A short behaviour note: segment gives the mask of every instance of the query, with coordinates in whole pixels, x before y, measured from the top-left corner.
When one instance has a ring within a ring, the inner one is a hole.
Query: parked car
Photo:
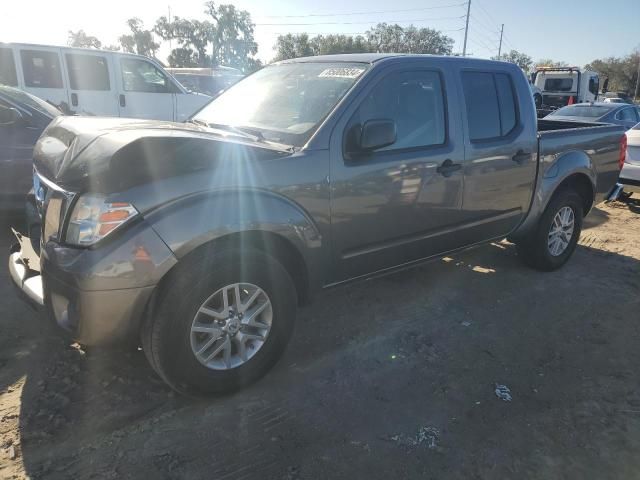
[[[244,77],[240,70],[229,67],[219,66],[214,68],[167,68],[167,70],[188,90],[205,94],[214,97]]]
[[[559,109],[544,117],[546,119],[583,122],[608,123],[624,126],[627,129],[632,127],[640,121],[640,107],[635,105],[612,103],[597,102],[595,103],[586,103],[570,105]]]
[[[623,159],[622,158],[623,166],[619,178],[619,182],[622,186],[625,192],[630,194],[635,193],[640,193],[640,123],[626,132],[626,147]]]
[[[210,100],[209,96],[189,92],[166,72],[156,60],[144,56],[101,50],[12,43],[0,43],[0,83],[20,88],[57,106],[68,114],[125,117],[177,121],[184,121]]]
[[[628,102],[621,98],[617,97],[608,97],[603,99],[603,103],[628,103]]]
[[[633,100],[630,95],[626,92],[622,91],[608,91],[610,92],[606,92],[602,95],[604,102],[607,99],[613,98],[617,98],[621,99],[626,103],[628,103],[633,104]]]
[[[600,78],[596,72],[581,69],[577,67],[540,67],[534,72],[532,77],[534,85],[541,89],[543,100],[542,102],[545,106],[557,108],[573,103],[592,102],[597,101],[599,94]]]
[[[509,237],[526,263],[540,270],[557,270],[571,257],[580,235],[583,216],[616,185],[623,127],[537,120],[531,93],[523,72],[514,64],[449,56],[374,54],[352,54],[296,59],[270,65],[247,77],[213,100],[187,124],[71,117],[53,122],[39,141],[34,156],[36,183],[46,187],[39,206],[44,216],[40,258],[30,251],[28,238],[18,235],[21,244],[8,259],[13,281],[83,344],[95,344],[140,338],[151,365],[167,383],[180,392],[203,394],[235,389],[265,374],[283,353],[295,323],[296,307],[321,289],[402,269],[483,242]]]
[[[24,209],[26,193],[31,189],[33,174],[32,151],[40,135],[52,120],[62,114],[58,109],[36,97],[20,90],[0,84],[0,210]]]

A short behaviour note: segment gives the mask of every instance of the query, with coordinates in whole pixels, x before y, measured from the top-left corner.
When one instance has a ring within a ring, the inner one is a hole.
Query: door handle
[[[124,94],[120,94],[119,97],[119,103],[121,107],[125,107],[126,105],[126,99]]]
[[[516,154],[512,157],[512,160],[519,164],[523,163],[529,159],[531,154],[526,152],[522,150],[518,150]]]
[[[460,170],[462,167],[462,165],[453,163],[451,159],[446,159],[436,170],[437,172],[445,177],[449,177],[456,171]]]
[[[72,93],[71,96],[71,100],[72,106],[77,107],[78,105],[78,98],[77,93]]]

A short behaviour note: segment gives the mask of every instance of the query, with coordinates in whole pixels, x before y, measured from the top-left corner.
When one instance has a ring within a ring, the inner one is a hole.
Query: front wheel
[[[582,198],[573,190],[565,189],[556,193],[540,218],[537,226],[531,234],[516,244],[518,254],[527,265],[542,271],[553,271],[564,265],[574,252],[582,229],[583,213],[583,205]]]
[[[253,382],[266,373],[280,358],[292,333],[296,312],[296,292],[290,277],[282,265],[267,254],[255,251],[232,251],[211,256],[206,254],[180,265],[160,294],[161,298],[145,322],[142,332],[143,349],[156,372],[176,391],[189,395],[202,395],[231,391]]]

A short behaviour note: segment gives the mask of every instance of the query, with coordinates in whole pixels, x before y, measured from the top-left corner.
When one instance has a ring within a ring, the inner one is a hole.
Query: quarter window
[[[9,48],[0,48],[0,84],[12,86],[18,86],[17,77],[14,57],[12,50]]]
[[[106,58],[102,56],[83,54],[65,54],[70,83],[70,89],[75,90],[106,91],[110,90],[109,72]]]
[[[444,144],[446,136],[444,104],[444,95],[440,75],[436,72],[420,71],[412,72],[392,73],[377,84],[360,106],[352,118],[348,130],[360,128],[367,120],[378,119],[391,119],[396,123],[397,139],[395,143],[379,151],[433,146]]]
[[[63,86],[59,57],[57,52],[29,50],[20,50],[25,83],[26,87],[43,88],[62,88]]]
[[[507,135],[514,129],[518,122],[515,93],[511,79],[508,74],[481,72],[462,72],[462,79],[468,124],[469,136],[471,141],[479,141],[503,137]]]
[[[148,61],[130,58],[121,60],[121,64],[123,85],[125,91],[156,93],[168,93],[172,91],[172,86],[169,79],[161,71]]]

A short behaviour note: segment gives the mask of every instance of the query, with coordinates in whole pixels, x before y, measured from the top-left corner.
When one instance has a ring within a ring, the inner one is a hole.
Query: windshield
[[[260,132],[266,140],[300,147],[304,145],[326,116],[368,67],[361,63],[291,63],[269,66],[259,71],[236,84],[218,97],[195,115],[194,119],[208,124],[229,125],[237,127],[249,127]]]
[[[590,117],[595,118],[600,117],[606,114],[613,109],[603,106],[581,105],[573,105],[564,107],[557,110],[549,115],[563,116],[586,117]]]
[[[23,104],[44,114],[50,117],[55,117],[63,114],[57,108],[43,100],[18,89],[8,87],[0,88],[0,92],[11,100],[17,103]]]

